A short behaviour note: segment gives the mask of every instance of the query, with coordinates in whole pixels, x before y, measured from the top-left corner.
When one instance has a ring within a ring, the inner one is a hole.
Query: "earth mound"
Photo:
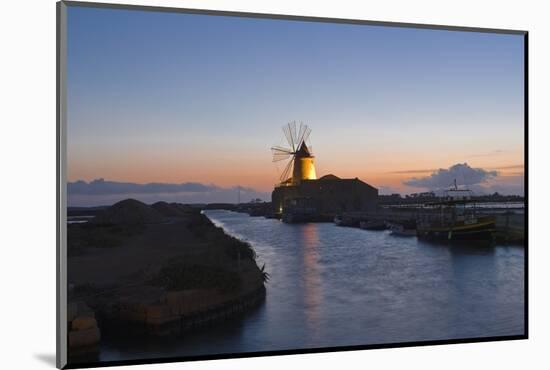
[[[182,217],[188,215],[193,210],[188,206],[182,204],[174,203],[169,203],[162,201],[158,202],[153,204],[151,207],[155,210],[161,214],[166,217]]]
[[[163,215],[153,208],[141,202],[134,199],[127,199],[117,203],[102,211],[89,222],[96,224],[102,224],[106,225],[111,224],[146,224],[159,223],[163,222]]]

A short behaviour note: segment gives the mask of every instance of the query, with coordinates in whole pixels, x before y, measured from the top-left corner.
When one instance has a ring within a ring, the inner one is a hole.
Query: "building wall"
[[[321,179],[319,180],[304,180],[300,185],[294,186],[283,186],[275,188],[272,194],[272,203],[274,212],[279,213],[289,207],[300,207],[315,208],[318,213],[323,214],[335,215],[343,212],[360,211],[373,211],[377,208],[378,193],[377,189],[357,179]]]

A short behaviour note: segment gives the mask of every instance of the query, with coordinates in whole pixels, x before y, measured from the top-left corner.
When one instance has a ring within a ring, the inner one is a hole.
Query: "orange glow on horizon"
[[[69,149],[68,177],[70,181],[82,180],[89,181],[100,178],[112,181],[140,183],[176,183],[195,182],[226,187],[240,186],[249,187],[261,192],[271,192],[278,181],[282,165],[271,164],[269,150],[257,156],[250,156],[243,152],[236,152],[226,156],[215,151],[197,154],[188,153],[180,150],[150,151],[144,150],[131,155],[129,151],[122,151],[115,153],[108,153],[110,160],[106,161],[90,157],[71,156]],[[440,156],[429,156],[397,150],[393,154],[374,156],[356,154],[351,156],[346,156],[348,148],[342,148],[342,152],[330,153],[318,152],[315,159],[316,178],[331,174],[343,178],[358,178],[367,183],[378,188],[385,187],[401,192],[421,191],[405,186],[403,182],[414,177],[426,177],[439,168],[448,168],[457,163],[468,163],[471,167],[498,171],[500,177],[523,176],[523,148],[493,156],[470,157],[462,155],[444,153]]]

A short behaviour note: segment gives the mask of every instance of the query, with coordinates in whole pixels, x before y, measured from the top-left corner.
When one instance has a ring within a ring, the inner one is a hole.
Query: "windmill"
[[[312,130],[306,125],[304,125],[301,121],[297,132],[296,122],[294,121],[284,125],[282,129],[288,143],[289,147],[275,146],[271,148],[273,155],[273,162],[288,161],[280,177],[280,181],[281,185],[296,185],[300,184],[302,180],[312,180],[316,179],[316,174],[314,164],[314,157],[311,151],[306,144],[306,142]],[[292,177],[289,176],[292,169]]]

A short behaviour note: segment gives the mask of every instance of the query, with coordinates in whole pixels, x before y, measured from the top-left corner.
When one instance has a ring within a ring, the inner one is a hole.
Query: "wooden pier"
[[[476,210],[479,215],[496,217],[496,237],[497,241],[502,242],[523,243],[524,239],[524,222],[525,218],[523,209],[489,208],[479,208]],[[406,223],[415,221],[421,215],[427,211],[419,207],[409,207],[397,208],[388,207],[386,208],[381,208],[375,212],[345,212],[340,216],[342,225],[354,227],[359,227],[360,221],[381,221],[393,223]]]

